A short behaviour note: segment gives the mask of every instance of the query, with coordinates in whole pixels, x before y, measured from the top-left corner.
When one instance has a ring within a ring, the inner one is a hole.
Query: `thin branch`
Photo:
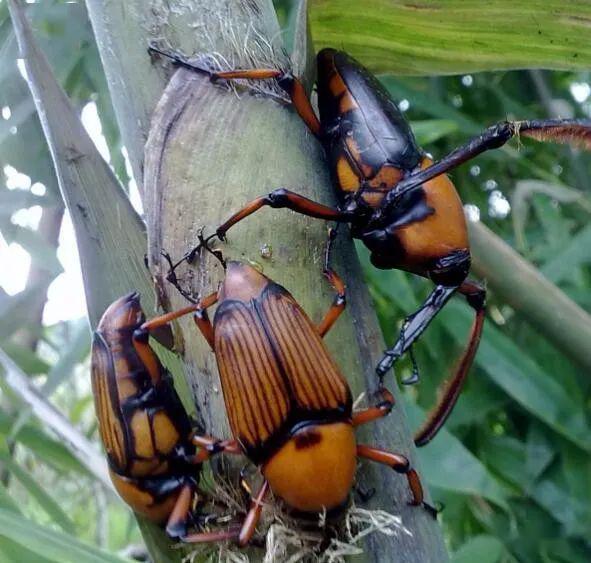
[[[591,316],[570,299],[557,287],[545,278],[540,271],[522,257],[512,248],[480,222],[475,223],[469,222],[470,239],[473,251],[473,268],[477,274],[485,279],[497,295],[527,319],[542,334],[559,349],[584,369],[587,374],[591,374],[591,354],[588,349],[591,342]]]

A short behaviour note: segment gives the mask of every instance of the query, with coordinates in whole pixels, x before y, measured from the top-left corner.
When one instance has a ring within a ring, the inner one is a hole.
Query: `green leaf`
[[[361,60],[374,72],[399,74],[430,75],[453,74],[489,70],[519,68],[587,69],[591,58],[591,48],[587,42],[591,17],[591,5],[575,0],[499,0],[487,3],[474,0],[419,0],[411,2],[398,2],[391,0],[312,0],[310,16],[314,42],[317,48],[332,47],[343,49]]]
[[[486,378],[479,377],[471,372],[467,386],[463,391],[446,424],[447,428],[452,430],[461,426],[473,426],[482,424],[490,414],[496,412],[510,401],[506,394]]]
[[[3,229],[3,235],[9,243],[15,242],[22,246],[28,252],[29,252],[39,267],[56,276],[63,271],[62,266],[56,255],[56,250],[54,246],[46,241],[38,232],[26,227],[13,224],[8,228]]]
[[[13,296],[3,296],[0,300],[0,341],[7,339],[31,319],[31,310],[33,305],[36,301],[36,297],[41,288],[41,285],[34,285],[26,288],[22,291]]]
[[[0,560],[4,563],[21,563],[25,562],[46,563],[50,562],[51,560],[45,558],[28,550],[23,546],[4,537],[0,536]]]
[[[435,95],[426,87],[421,88],[417,85],[408,83],[402,78],[386,76],[382,76],[380,79],[394,99],[398,101],[405,99],[409,100],[412,108],[416,107],[428,115],[444,120],[450,120],[456,122],[459,128],[468,135],[472,135],[481,133],[485,126],[447,103],[443,101]],[[423,86],[428,86],[425,82]]]
[[[51,199],[45,196],[37,196],[27,190],[18,189],[10,190],[0,188],[0,215],[9,217],[16,211],[22,208],[28,208],[34,206],[44,206],[53,203]]]
[[[591,226],[587,226],[573,237],[570,237],[566,245],[561,249],[560,253],[553,255],[551,259],[546,262],[541,269],[541,272],[550,280],[555,283],[559,283],[569,279],[577,268],[583,264],[587,264],[591,263]]]
[[[13,500],[5,486],[1,481],[0,483],[0,508],[4,509],[11,512],[20,513],[20,509],[14,500]]]
[[[54,499],[41,487],[33,477],[23,469],[8,455],[0,451],[0,459],[4,467],[14,475],[14,476],[52,519],[56,523],[66,532],[71,534],[75,532],[75,525],[68,515],[64,512]]]
[[[467,495],[477,495],[487,499],[504,509],[508,510],[506,489],[491,475],[483,464],[455,437],[443,429],[429,445],[419,449],[418,453],[425,478],[431,486]],[[418,427],[424,418],[424,412],[418,407],[411,403],[406,403],[406,409],[410,420],[414,427]]]
[[[48,397],[55,391],[64,380],[73,375],[74,368],[87,357],[90,349],[91,336],[87,322],[85,320],[77,324],[74,334],[70,337],[68,346],[62,350],[59,358],[48,374],[46,382],[41,388],[41,392]]]
[[[591,451],[591,431],[586,421],[583,404],[579,397],[573,397],[562,387],[556,377],[547,373],[529,356],[490,322],[485,325],[484,334],[475,361],[493,381],[524,408],[566,438],[586,450]],[[473,314],[471,309],[457,300],[451,300],[439,315],[458,342],[464,342],[466,337],[466,327],[471,321]]]
[[[541,559],[543,563],[589,563],[589,550],[588,546],[580,545],[574,545],[573,542],[561,538],[553,540],[542,540],[540,544],[540,549]]]
[[[526,472],[531,477],[532,481],[538,478],[550,464],[556,455],[556,451],[554,442],[543,426],[535,421],[531,421],[528,431],[525,451],[526,455]],[[573,448],[568,444],[569,450],[573,450],[586,457],[578,448]]]
[[[2,348],[15,362],[26,373],[30,375],[37,374],[44,374],[48,372],[50,368],[50,365],[36,354],[31,351],[30,347],[18,344],[10,341],[0,343]]]
[[[124,559],[82,542],[74,537],[43,526],[38,525],[33,522],[4,509],[0,509],[0,528],[2,535],[23,546],[29,550],[41,556],[60,563],[122,563],[129,560]]]
[[[472,537],[453,554],[451,560],[452,563],[496,563],[500,559],[504,549],[503,544],[494,536],[482,534]]]
[[[73,376],[75,367],[87,357],[89,352],[91,337],[87,323],[85,320],[78,323],[74,333],[70,339],[66,348],[62,350],[59,358],[47,375],[47,379],[39,391],[48,399],[64,380]],[[20,411],[11,431],[11,436],[17,433],[20,427],[26,423],[32,415],[32,411],[30,407],[26,407]]]
[[[55,468],[62,471],[72,471],[86,475],[86,471],[78,461],[73,456],[62,443],[50,437],[42,430],[32,424],[27,424],[18,431],[18,434],[13,438],[19,443],[31,450],[36,456],[48,463]],[[7,436],[11,431],[15,420],[0,410],[0,435]]]
[[[569,492],[552,480],[547,479],[540,482],[534,486],[531,492],[537,503],[544,507],[554,518],[564,525],[566,534],[569,535],[577,535],[587,540],[591,526],[591,512],[588,503],[583,499],[573,496]]]
[[[457,122],[451,120],[437,119],[429,120],[413,121],[411,125],[416,138],[419,145],[427,145],[436,141],[439,139],[459,130],[459,126]]]
[[[588,212],[591,212],[591,203],[583,192],[564,186],[557,184],[535,180],[521,180],[516,183],[511,199],[512,217],[516,240],[517,248],[522,251],[526,248],[525,233],[525,227],[530,201],[533,195],[539,193],[543,194],[562,203],[577,203]],[[561,280],[556,277],[549,277],[548,273],[544,272],[547,277],[556,283]]]

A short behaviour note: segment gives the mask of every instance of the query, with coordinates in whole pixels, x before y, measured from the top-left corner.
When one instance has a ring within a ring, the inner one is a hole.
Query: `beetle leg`
[[[143,323],[137,331],[139,337],[140,333],[144,332],[148,333],[155,329],[181,317],[191,313],[197,310],[198,305],[191,305],[181,309],[155,317]]]
[[[360,411],[353,414],[352,421],[353,426],[356,427],[373,421],[386,416],[390,413],[395,403],[395,399],[389,390],[382,386],[379,390],[382,400],[375,406]]]
[[[321,126],[301,81],[288,72],[284,72],[278,69],[243,69],[215,72],[197,64],[189,62],[177,54],[164,52],[154,46],[150,46],[149,51],[169,58],[177,65],[208,75],[212,81],[221,80],[235,80],[240,79],[255,80],[276,79],[279,85],[288,95],[296,111],[313,134],[318,137],[320,134]]]
[[[191,437],[191,442],[201,449],[193,458],[193,463],[200,463],[219,453],[234,454],[238,455],[244,453],[237,440],[220,440],[208,437],[195,435]]]
[[[252,201],[239,211],[230,217],[227,221],[217,228],[216,233],[219,238],[224,240],[226,232],[234,225],[265,206],[269,206],[273,208],[287,208],[304,215],[327,220],[342,221],[346,222],[350,220],[349,215],[338,210],[316,202],[307,198],[285,189],[277,189],[264,196],[258,198]]]
[[[460,286],[458,291],[466,296],[468,302],[477,312],[471,329],[467,347],[458,362],[455,373],[443,385],[436,405],[432,408],[423,424],[414,436],[415,445],[419,447],[426,445],[437,433],[446,421],[457,401],[466,379],[469,370],[473,362],[479,343],[482,332],[485,314],[485,289],[475,282],[467,281]]]
[[[242,525],[238,538],[238,543],[240,547],[243,547],[249,543],[254,533],[260,518],[262,510],[264,497],[265,497],[269,489],[268,483],[265,479],[256,497],[251,499],[251,505],[248,513]]]
[[[182,487],[167,522],[166,529],[167,534],[172,538],[181,538],[187,535],[187,523],[189,516],[192,502],[195,491],[194,486],[188,483]]]
[[[381,381],[397,359],[401,357],[413,344],[423,332],[431,321],[441,309],[452,295],[457,290],[458,286],[451,286],[437,285],[419,309],[413,314],[406,319],[397,341],[393,347],[385,352],[385,354],[378,364],[376,371]],[[416,378],[403,381],[404,384],[416,383]]]
[[[335,227],[330,227],[328,230],[327,242],[325,251],[325,255],[324,270],[330,270],[331,255],[334,242],[338,234],[338,230],[340,226],[340,223],[337,223]]]
[[[204,532],[189,534],[178,539],[185,543],[211,543],[237,539],[240,529],[238,526],[233,526],[226,530],[211,532]]]
[[[289,72],[285,73],[276,69],[250,69],[246,70],[233,70],[229,71],[212,73],[212,80],[223,79],[227,80],[244,79],[249,79],[253,80],[264,79],[276,79],[279,85],[288,95],[294,107],[298,114],[310,130],[316,137],[320,137],[321,126],[319,121],[304,88],[303,84]]]
[[[548,120],[531,120],[511,122],[500,122],[490,127],[480,135],[472,139],[437,162],[422,170],[406,177],[392,190],[388,193],[382,206],[383,211],[391,208],[404,193],[423,183],[451,170],[484,152],[493,149],[500,148],[516,135],[521,135],[533,138],[540,141],[554,141],[560,143],[569,143],[573,145],[580,145],[591,151],[591,120],[585,119],[550,119]]]
[[[198,328],[213,350],[214,346],[214,330],[208,315],[207,309],[217,302],[218,299],[217,292],[216,292],[200,300],[194,314],[194,321]]]
[[[437,513],[436,509],[424,501],[424,494],[421,482],[417,472],[410,465],[409,460],[405,456],[364,445],[357,445],[357,456],[364,458],[369,459],[378,463],[388,465],[398,473],[406,475],[407,479],[413,498],[410,504],[417,506],[422,505],[434,518]]]
[[[332,269],[327,269],[323,271],[324,275],[329,281],[336,293],[333,303],[325,315],[321,323],[318,325],[317,330],[321,337],[324,337],[345,309],[346,305],[346,295],[344,282],[342,280]]]
[[[149,344],[149,338],[150,332],[158,328],[167,324],[173,320],[196,310],[196,305],[191,305],[180,310],[162,315],[145,322],[137,329],[134,332],[132,338],[133,345],[138,355],[148,371],[154,385],[160,381],[160,371],[158,361],[154,353]]]

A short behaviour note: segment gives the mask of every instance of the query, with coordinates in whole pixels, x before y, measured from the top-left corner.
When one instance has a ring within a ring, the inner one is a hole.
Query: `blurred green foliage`
[[[486,333],[465,391],[443,433],[420,453],[423,470],[435,497],[446,506],[441,518],[454,562],[581,562],[591,560],[591,437],[589,416],[591,377],[569,361],[490,291]],[[44,275],[30,277],[24,290],[12,296],[0,289],[0,345],[60,409],[92,440],[98,441],[88,375],[88,331],[86,323],[69,321],[47,327],[33,309],[44,302],[47,287],[60,273],[56,238],[47,237],[38,227],[18,225],[14,214],[38,205],[43,212],[60,205],[55,175],[30,95],[16,65],[16,49],[5,2],[0,2],[0,108],[10,108],[0,119],[0,169],[10,166],[47,187],[43,195],[35,194],[30,185],[12,190],[0,182],[0,244],[17,242],[31,255],[32,267]],[[140,541],[135,522],[123,504],[91,479],[81,466],[5,388],[0,389],[0,561],[117,561],[115,554]],[[591,307],[590,157],[562,146],[523,142],[483,156],[452,173],[464,201],[478,217],[527,258],[583,308]],[[437,158],[494,122],[508,118],[591,116],[588,72],[506,71],[460,76],[426,78],[383,77],[384,83],[412,120],[418,139]],[[80,109],[93,101],[97,106],[114,169],[124,185],[128,184],[118,131],[94,41],[83,3],[49,0],[29,6],[35,30],[63,86]],[[437,384],[444,380],[461,350],[470,324],[470,311],[459,298],[448,304],[414,349],[423,377],[419,385],[406,390],[407,410],[416,426],[435,397]],[[393,342],[404,316],[416,309],[432,287],[428,282],[400,272],[375,270],[368,265],[366,250],[358,247],[387,342]],[[275,2],[284,25],[289,25],[291,2]],[[404,360],[397,369],[399,377],[409,375],[410,365]]]

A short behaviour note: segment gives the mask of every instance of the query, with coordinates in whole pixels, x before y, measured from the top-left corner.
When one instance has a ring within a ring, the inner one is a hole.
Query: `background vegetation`
[[[484,340],[465,392],[443,435],[419,453],[434,497],[444,503],[443,526],[454,561],[508,561],[588,561],[590,557],[591,501],[590,375],[556,348],[491,290]],[[16,46],[5,2],[0,2],[0,165],[6,178],[0,184],[0,249],[16,243],[32,258],[25,289],[11,295],[0,288],[0,346],[26,376],[89,440],[98,441],[88,378],[89,331],[85,320],[44,323],[42,313],[48,288],[62,273],[58,252],[75,253],[74,247],[58,247],[63,210],[51,161],[26,83],[18,70]],[[123,504],[96,479],[3,384],[0,399],[0,561],[61,561],[76,553],[79,560],[114,560],[141,540],[133,517]],[[550,280],[588,312],[591,308],[591,246],[589,181],[591,160],[586,154],[551,145],[514,143],[510,148],[491,153],[454,172],[453,177],[471,216],[477,217],[536,266]],[[414,124],[419,141],[438,157],[487,126],[501,119],[551,116],[591,116],[590,72],[579,70],[553,72],[530,70],[419,78],[384,76],[384,82]],[[79,109],[96,105],[112,166],[123,185],[130,186],[121,143],[94,40],[83,2],[44,1],[29,7],[36,33],[62,84]],[[422,384],[407,391],[408,409],[415,422],[434,398],[436,383],[444,379],[461,347],[470,322],[470,312],[459,299],[450,303],[414,349],[423,375]],[[393,341],[402,318],[418,306],[431,287],[429,283],[398,272],[379,272],[368,266],[365,271],[388,343]],[[320,29],[329,2],[318,2],[312,6],[312,20]],[[291,2],[276,2],[283,23],[289,25]],[[337,47],[350,39],[345,27],[340,40],[330,40]],[[410,366],[401,365],[401,376]]]

